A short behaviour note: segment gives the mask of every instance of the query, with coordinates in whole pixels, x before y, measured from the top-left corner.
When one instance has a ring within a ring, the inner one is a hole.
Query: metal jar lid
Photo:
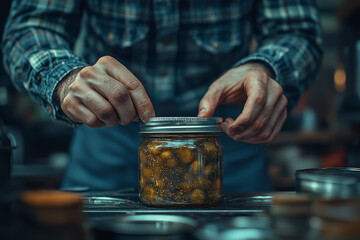
[[[312,193],[327,198],[339,197],[340,198],[360,196],[360,168],[315,168],[311,169],[297,170],[296,173],[296,187],[297,191],[304,192]]]
[[[218,117],[151,117],[148,122],[144,123],[140,123],[139,129],[140,129],[139,134],[153,133],[217,133],[221,132],[220,125],[222,122],[222,118]]]
[[[306,179],[325,182],[340,183],[353,183],[360,182],[360,168],[350,168],[340,167],[337,167],[333,168],[317,168],[298,170],[296,172],[296,177],[302,179]]]

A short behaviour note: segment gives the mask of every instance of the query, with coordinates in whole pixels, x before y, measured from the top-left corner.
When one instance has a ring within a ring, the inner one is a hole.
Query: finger
[[[274,141],[278,135],[282,128],[287,118],[287,111],[285,108],[277,120],[277,124],[274,126],[273,130],[268,138],[264,139],[265,138],[254,137],[242,140],[243,141],[249,143],[257,144],[260,143],[269,143]]]
[[[91,83],[92,86],[97,89],[97,91],[107,99],[111,104],[116,111],[118,116],[120,120],[120,125],[127,125],[132,121],[137,118],[137,113],[134,104],[127,88],[121,83],[117,81],[108,75],[103,75],[102,79],[105,83],[99,81],[95,83]]]
[[[269,119],[268,123],[260,134],[257,135],[257,138],[261,139],[259,140],[267,141],[272,134],[277,125],[278,125],[282,122],[279,122],[279,119],[281,119],[281,116],[284,115],[284,110],[286,115],[287,115],[287,108],[286,110],[287,103],[287,99],[283,94],[278,101],[278,102],[275,108],[274,107],[274,112],[270,119]]]
[[[220,106],[221,89],[218,88],[216,84],[212,84],[204,96],[201,100],[199,104],[198,118],[199,117],[212,117],[215,112],[215,111],[219,104]]]
[[[262,111],[266,103],[267,99],[267,94],[265,91],[266,87],[257,86],[250,84],[248,85],[246,90],[248,94],[248,97],[245,103],[242,113],[237,117],[235,121],[231,127],[231,130],[234,132],[239,131],[243,131],[244,128],[252,124],[258,117]]]
[[[65,110],[64,111],[66,114],[72,121],[85,124],[91,127],[96,128],[102,127],[106,124],[99,119],[98,119],[95,114],[94,114],[84,105],[80,102],[74,101],[71,102],[71,107],[64,108]],[[66,103],[66,97],[64,100],[64,105],[70,105]]]
[[[106,124],[107,126],[112,127],[113,127],[118,124],[119,120],[118,114],[111,104],[102,95],[97,92],[90,89],[89,89],[87,94],[83,96],[82,95],[81,101],[86,107],[96,115],[96,117]],[[83,90],[86,91],[86,89]]]
[[[255,139],[259,140],[259,142],[267,142],[274,129],[277,124],[279,124],[279,119],[284,110],[286,110],[287,100],[285,96],[281,96],[278,101],[271,116],[270,115],[269,120],[265,126],[259,131],[253,130],[252,126],[247,129],[243,132],[242,133],[234,134],[237,141],[245,141],[243,142],[255,141]]]
[[[279,119],[279,124],[276,125],[273,132],[272,133],[267,141],[268,142],[273,142],[276,138],[281,130],[287,118],[287,109],[285,109],[283,113],[281,115]]]
[[[105,71],[112,77],[122,83],[128,90],[134,104],[136,108],[137,114],[138,112],[140,118],[143,122],[147,122],[149,118],[155,116],[155,112],[152,104],[149,97],[146,92],[141,82],[123,65],[115,59],[111,57],[107,56],[99,59],[97,63],[103,66]]]
[[[234,134],[238,134],[238,137],[244,139],[250,138],[254,136],[268,138],[275,124],[275,119],[276,121],[283,110],[286,106],[280,94],[273,94],[267,102],[262,111],[254,122],[250,125],[242,129],[242,130],[238,127],[231,126],[230,131]],[[268,133],[269,135],[265,137],[260,134],[266,134]]]
[[[221,127],[222,130],[230,137],[234,136],[233,135],[230,131],[229,129],[231,125],[234,121],[232,118],[227,118],[226,120],[222,122]]]
[[[131,121],[134,122],[138,122],[140,120],[137,114],[136,117]]]
[[[234,120],[230,119],[226,119],[222,125],[223,131],[229,135],[233,139],[236,141],[239,141],[251,143],[260,143],[269,142],[274,135],[273,132],[280,127],[280,130],[285,121],[281,121],[281,117],[285,114],[287,117],[287,112],[286,108],[287,104],[287,99],[283,94],[279,99],[275,107],[274,106],[274,111],[269,120],[267,124],[262,131],[257,133],[258,134],[247,136],[248,130],[244,130],[243,132],[239,133],[235,133],[230,130]]]

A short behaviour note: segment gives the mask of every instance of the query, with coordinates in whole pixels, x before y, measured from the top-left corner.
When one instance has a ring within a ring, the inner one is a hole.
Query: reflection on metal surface
[[[272,232],[271,227],[271,223],[270,218],[263,216],[254,216],[250,217],[244,216],[239,217],[235,217],[227,220],[216,221],[206,224],[196,232],[197,239],[206,240],[240,240],[251,239],[255,240],[257,239],[268,240],[275,239]]]
[[[98,196],[94,196],[96,197],[85,197],[83,198],[84,202],[84,204],[100,205],[104,205],[117,206],[123,204],[135,203],[131,200],[114,197]]]
[[[197,227],[198,223],[195,219],[188,217],[173,215],[157,215],[148,214],[144,215],[120,216],[106,217],[108,218],[98,218],[92,219],[92,227],[100,230],[107,231],[120,234],[131,235],[162,235],[181,234],[189,232]]]
[[[233,214],[235,213],[240,214],[248,214],[261,213],[265,212],[265,210],[259,209],[248,209],[250,210],[242,209],[231,209],[233,210],[225,209],[164,209],[158,208],[160,209],[130,209],[132,210],[124,209],[88,209],[84,210],[84,212],[89,213],[129,213],[129,212],[138,214],[139,213],[185,213],[193,214],[200,213],[214,213]]]

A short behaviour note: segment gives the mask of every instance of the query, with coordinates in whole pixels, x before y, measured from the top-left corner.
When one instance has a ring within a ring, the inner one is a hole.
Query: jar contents
[[[183,135],[169,134],[165,135],[159,134],[151,134],[153,135],[143,136],[144,139],[139,149],[139,182],[140,198],[143,203],[153,206],[174,206],[178,207],[193,206],[200,206],[216,204],[223,198],[223,174],[222,163],[223,159],[222,146],[219,141],[219,135],[181,134]]]

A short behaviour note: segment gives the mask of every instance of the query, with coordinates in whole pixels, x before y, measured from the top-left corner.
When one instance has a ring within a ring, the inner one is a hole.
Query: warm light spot
[[[346,74],[344,70],[345,69],[339,68],[335,71],[334,76],[334,83],[336,91],[337,91],[341,92],[345,90],[346,84]]]

